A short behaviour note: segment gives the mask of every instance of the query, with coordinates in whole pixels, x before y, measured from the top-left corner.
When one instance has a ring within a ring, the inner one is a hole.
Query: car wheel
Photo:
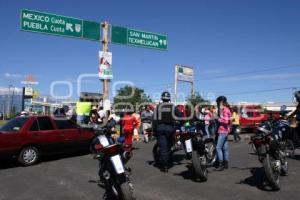
[[[23,165],[25,166],[29,166],[34,164],[38,161],[39,157],[39,152],[37,148],[32,146],[30,146],[23,148],[20,152],[18,157],[18,161]]]

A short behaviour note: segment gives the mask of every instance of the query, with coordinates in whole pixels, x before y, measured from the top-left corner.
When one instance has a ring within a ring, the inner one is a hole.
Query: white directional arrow
[[[66,24],[66,30],[68,30],[72,32],[74,31],[72,25],[73,27],[73,24],[67,23]]]
[[[159,42],[161,46],[163,41],[161,39],[160,38]]]
[[[75,24],[75,30],[76,32],[80,32],[81,30],[81,25],[79,24]]]

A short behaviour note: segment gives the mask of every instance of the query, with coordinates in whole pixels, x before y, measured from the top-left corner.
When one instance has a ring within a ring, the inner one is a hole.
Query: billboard
[[[33,94],[33,89],[30,87],[25,87],[24,90],[24,96],[28,98],[32,98]]]
[[[103,79],[101,80],[107,79],[111,79],[113,78],[112,69],[112,54],[111,52],[107,52],[99,51],[99,69],[98,73],[99,75],[99,79]]]
[[[194,72],[193,68],[185,66],[179,65],[174,66],[176,67],[176,74],[177,80],[181,81],[190,82],[194,82]]]

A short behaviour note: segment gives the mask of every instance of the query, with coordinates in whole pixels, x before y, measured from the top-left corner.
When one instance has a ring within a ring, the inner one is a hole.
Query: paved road
[[[132,176],[135,187],[135,194],[138,199],[148,200],[152,199],[169,200],[193,200],[220,199],[224,200],[231,199],[261,199],[265,200],[300,199],[300,194],[299,190],[300,182],[300,152],[298,151],[295,159],[289,161],[290,167],[289,176],[281,179],[282,189],[276,192],[268,191],[267,187],[259,187],[263,181],[263,172],[260,164],[257,160],[256,156],[250,154],[251,150],[245,141],[240,143],[230,143],[231,156],[230,169],[222,172],[216,172],[211,169],[209,175],[209,180],[206,182],[195,182],[189,169],[190,161],[185,161],[182,152],[176,152],[174,159],[177,161],[172,169],[166,174],[161,173],[158,169],[152,166],[153,159],[151,153],[153,144],[135,143],[136,149],[134,153],[134,158],[130,161],[129,165],[133,170]],[[65,200],[69,199],[76,200],[99,200],[103,199],[104,190],[97,185],[97,162],[92,159],[91,155],[86,154],[76,155],[72,155],[48,158],[39,164],[31,167],[22,167],[11,164],[1,164],[0,173],[0,200],[61,200]]]

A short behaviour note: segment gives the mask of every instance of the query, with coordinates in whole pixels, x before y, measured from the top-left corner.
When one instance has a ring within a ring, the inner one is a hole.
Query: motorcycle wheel
[[[284,142],[285,148],[284,148],[285,150],[286,156],[290,158],[293,158],[295,154],[295,148],[292,140],[288,139],[284,141],[285,143]]]
[[[209,164],[213,164],[217,159],[217,157],[216,146],[214,142],[206,142],[205,145],[206,153],[205,157],[206,156],[208,163]]]
[[[256,153],[257,155],[257,150],[254,144],[255,143],[251,143],[251,147],[255,155]]]
[[[120,189],[121,199],[124,200],[133,200],[135,199],[133,195],[133,189],[129,182],[125,182],[121,184],[119,188]]]
[[[153,157],[155,165],[160,165],[161,164],[160,157],[159,149],[159,145],[156,143],[153,147],[152,154],[153,152]]]
[[[273,166],[275,161],[274,157],[273,159],[269,154],[266,154],[266,156],[263,161],[263,165],[266,177],[270,184],[274,190],[280,190],[280,184],[279,186],[280,180],[280,172],[276,171]]]
[[[201,155],[197,152],[199,151],[193,151],[192,154],[192,164],[195,172],[198,178],[202,181],[207,181],[208,177],[207,163],[207,159],[205,155]]]

